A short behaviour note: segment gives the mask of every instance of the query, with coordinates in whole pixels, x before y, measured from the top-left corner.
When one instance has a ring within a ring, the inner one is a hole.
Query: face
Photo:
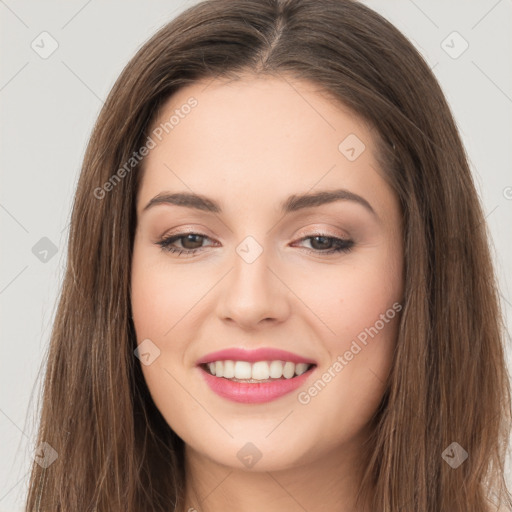
[[[137,202],[137,222],[131,279],[133,319],[142,354],[142,370],[153,400],[172,429],[197,453],[226,466],[243,467],[246,451],[261,457],[254,469],[275,470],[315,461],[342,448],[357,446],[383,396],[396,338],[403,289],[400,211],[397,198],[384,179],[376,159],[374,135],[362,121],[324,95],[309,82],[247,77],[235,82],[205,81],[186,86],[168,100],[153,127]],[[255,361],[281,361],[285,376],[266,384],[229,381],[230,372],[266,380],[272,367],[278,372],[279,363],[250,364],[242,353],[209,357],[212,352],[230,349],[279,349],[290,353],[256,353]],[[227,377],[209,375],[197,361],[233,360],[222,364]],[[194,194],[207,198],[203,202],[177,201],[168,196],[179,193]],[[300,376],[286,376],[290,368],[298,373],[315,364]],[[309,201],[299,196],[329,192]],[[297,358],[307,362],[300,366],[290,365]]]

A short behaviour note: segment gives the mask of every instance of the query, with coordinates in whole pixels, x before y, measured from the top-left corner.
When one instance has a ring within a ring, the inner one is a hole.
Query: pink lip
[[[235,402],[244,403],[261,403],[270,401],[292,392],[304,384],[314,371],[317,366],[314,366],[301,375],[288,379],[278,379],[274,381],[265,383],[249,383],[235,382],[221,377],[217,377],[210,374],[203,368],[199,367],[201,374],[212,391],[222,397]]]
[[[301,363],[316,364],[316,360],[308,359],[284,350],[269,348],[261,348],[253,350],[248,350],[240,348],[231,348],[208,354],[198,360],[195,364],[199,365],[210,362],[227,360],[252,362],[263,361],[268,361],[279,360],[292,362],[296,364]]]

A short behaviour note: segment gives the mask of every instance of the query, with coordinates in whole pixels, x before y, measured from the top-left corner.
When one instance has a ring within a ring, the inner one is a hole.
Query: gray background
[[[0,376],[0,512],[22,511],[34,438],[40,364],[45,355],[66,257],[67,230],[74,189],[88,137],[102,104],[119,73],[138,48],[160,27],[195,1],[141,0],[38,1],[0,0],[0,65],[1,153],[0,221],[2,242],[0,274],[1,336]],[[503,303],[509,326],[512,315],[512,247],[510,226],[512,218],[512,117],[511,0],[436,1],[416,0],[364,1],[382,14],[411,39],[433,69],[449,101],[463,138],[494,242],[493,248]],[[39,54],[51,48],[52,38],[39,35],[46,30],[59,45],[54,53],[44,59]],[[507,341],[509,364],[511,351],[509,337]],[[465,40],[469,46],[460,56]]]

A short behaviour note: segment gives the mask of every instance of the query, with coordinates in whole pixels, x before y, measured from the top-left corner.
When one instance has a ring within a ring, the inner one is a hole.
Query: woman
[[[169,511],[226,510],[449,511],[512,510],[503,468],[510,427],[510,392],[503,352],[503,330],[484,219],[457,129],[436,78],[412,45],[390,23],[365,6],[351,0],[209,0],[188,9],[147,42],[122,72],[101,112],[86,153],[73,207],[67,270],[52,336],[38,444],[45,443],[59,456],[49,464],[34,463],[26,510]]]

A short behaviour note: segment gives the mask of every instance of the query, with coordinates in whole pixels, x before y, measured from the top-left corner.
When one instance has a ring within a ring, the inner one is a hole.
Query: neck
[[[356,496],[364,469],[359,442],[349,446],[343,445],[324,454],[305,454],[309,462],[274,471],[256,470],[246,470],[226,466],[218,463],[185,445],[186,488],[184,508],[184,512],[218,512],[231,509],[241,512],[261,512],[263,503],[266,512],[306,511],[311,512],[366,512],[370,509],[362,503],[356,504]]]

